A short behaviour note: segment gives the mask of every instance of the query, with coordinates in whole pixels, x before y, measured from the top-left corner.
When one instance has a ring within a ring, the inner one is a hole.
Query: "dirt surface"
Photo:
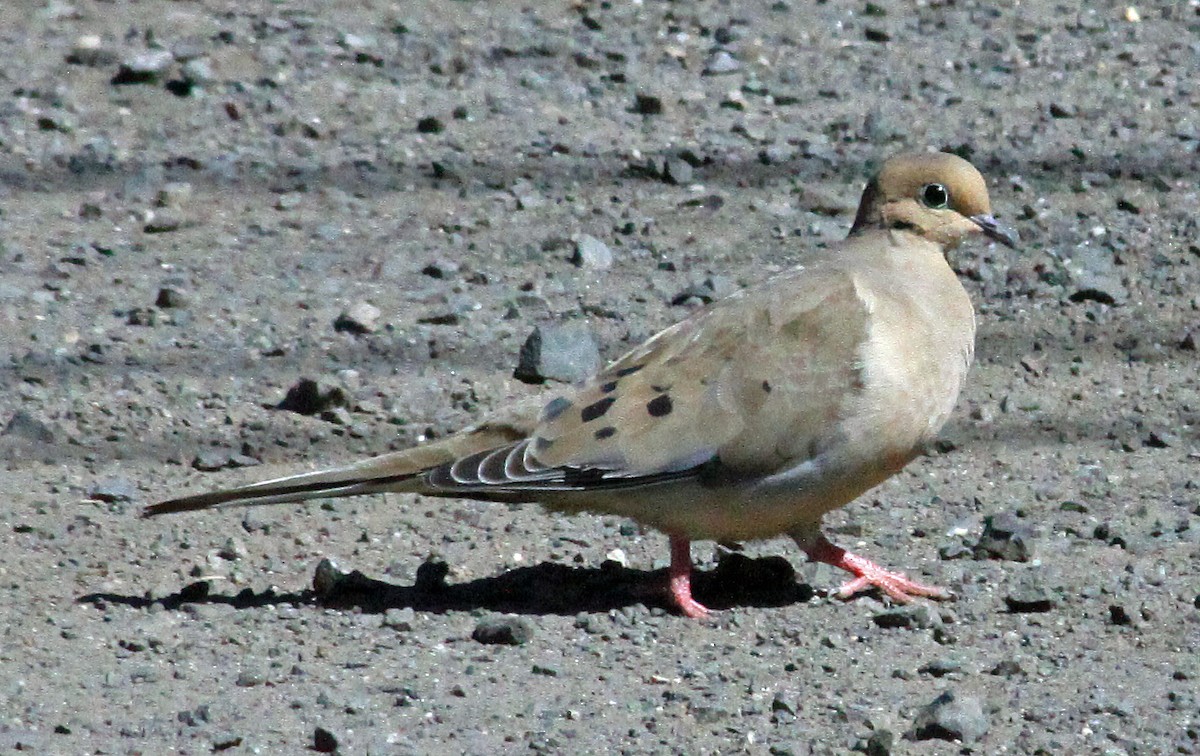
[[[1200,753],[1200,436],[1196,350],[1200,283],[1200,9],[1195,2],[767,2],[402,2],[396,3],[50,2],[0,7],[0,482],[0,748],[49,753],[499,753]],[[957,600],[896,610],[871,595],[845,604],[826,596],[843,576],[810,566],[782,539],[731,552],[698,543],[698,598],[722,609],[703,623],[671,615],[647,588],[666,562],[666,537],[614,518],[548,516],[537,509],[393,496],[139,520],[140,507],[170,496],[340,462],[447,433],[532,388],[511,379],[521,344],[536,325],[586,323],[610,359],[711,296],[763,278],[847,231],[864,177],[888,154],[929,148],[959,150],[989,177],[995,209],[1024,237],[1019,252],[973,244],[953,256],[979,310],[978,362],[941,446],[826,523],[835,541],[954,590]],[[312,416],[275,408],[302,377],[342,388],[347,404]]]

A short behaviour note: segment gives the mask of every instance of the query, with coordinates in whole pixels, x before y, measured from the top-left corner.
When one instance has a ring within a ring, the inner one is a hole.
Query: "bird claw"
[[[902,574],[878,568],[876,571],[857,577],[843,584],[835,593],[838,598],[846,600],[861,592],[876,587],[897,603],[906,604],[918,596],[941,600],[951,598],[952,594],[943,588],[928,585],[911,580]]]
[[[953,595],[945,589],[928,585],[912,580],[901,573],[889,571],[865,558],[836,546],[819,534],[815,540],[796,539],[812,560],[822,562],[849,572],[856,577],[841,586],[834,595],[842,599],[848,599],[865,590],[876,587],[897,603],[908,603],[916,597],[926,597],[934,599],[948,599]]]

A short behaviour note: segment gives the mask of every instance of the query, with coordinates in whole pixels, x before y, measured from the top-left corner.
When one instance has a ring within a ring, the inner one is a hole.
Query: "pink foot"
[[[842,585],[835,595],[845,600],[864,590],[877,587],[897,603],[907,603],[917,596],[941,599],[951,598],[950,592],[940,587],[926,585],[912,580],[900,573],[891,572],[868,560],[845,550],[831,543],[823,536],[818,536],[810,545],[800,544],[810,559],[848,571],[856,577]]]
[[[690,581],[692,566],[690,551],[690,541],[686,538],[670,534],[669,539],[670,543],[671,561],[669,571],[669,586],[671,597],[675,605],[685,616],[695,619],[701,619],[708,616],[709,610],[692,597]]]

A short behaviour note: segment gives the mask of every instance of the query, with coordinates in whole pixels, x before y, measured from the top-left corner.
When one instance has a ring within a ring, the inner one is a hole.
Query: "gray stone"
[[[676,185],[685,185],[692,182],[694,173],[691,164],[679,157],[672,157],[665,160],[663,164],[662,173],[662,178],[665,183]]]
[[[130,55],[122,61],[112,83],[117,84],[145,84],[158,82],[174,62],[174,55],[169,50],[147,50]]]
[[[377,322],[382,313],[379,308],[367,302],[357,302],[341,313],[334,321],[334,327],[336,331],[358,334],[366,334],[373,333],[378,327]]]
[[[589,327],[583,323],[565,323],[560,325],[537,326],[526,340],[520,351],[518,365],[514,372],[514,377],[527,383],[539,384],[549,380],[571,383],[582,381],[597,372],[602,364],[598,344]]]
[[[1056,605],[1037,574],[1027,574],[1020,579],[1004,598],[1005,603],[1009,611],[1013,613],[1041,613],[1050,611]]]
[[[1069,297],[1072,302],[1094,301],[1109,305],[1120,304],[1128,300],[1128,291],[1123,282],[1111,251],[1091,242],[1086,242],[1077,246],[1065,266],[1070,277],[1072,292]]]
[[[984,713],[982,703],[978,698],[970,696],[958,696],[952,691],[945,691],[920,711],[915,718],[909,737],[915,740],[939,739],[953,741],[960,741],[966,744],[973,743],[986,734],[989,728],[989,721]]]
[[[608,270],[613,266],[614,256],[609,246],[593,236],[586,234],[581,234],[574,242],[574,251],[570,262],[581,268],[596,270]]]
[[[119,60],[116,52],[110,48],[104,46],[102,38],[98,35],[83,35],[78,38],[70,52],[66,57],[66,61],[71,64],[92,67],[106,67],[114,64]]]
[[[111,478],[94,483],[88,494],[88,498],[109,503],[114,502],[128,502],[134,498],[135,487],[131,480],[120,478]]]
[[[706,61],[702,73],[703,75],[710,76],[733,74],[741,70],[741,64],[729,51],[721,49],[716,49],[709,57]]]
[[[51,444],[55,442],[55,434],[49,426],[25,410],[18,410],[13,415],[0,433],[0,436],[11,436],[28,441],[32,441],[40,443]]]
[[[975,559],[994,559],[1025,562],[1030,559],[1032,542],[1034,538],[1032,527],[1020,521],[1013,513],[1001,513],[985,518],[984,530],[974,548]]]
[[[405,607],[403,608],[389,608],[385,613],[382,625],[403,632],[412,631],[415,619],[415,613],[412,607]]]

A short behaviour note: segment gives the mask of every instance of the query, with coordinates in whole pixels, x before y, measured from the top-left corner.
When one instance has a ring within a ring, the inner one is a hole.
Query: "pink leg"
[[[669,586],[672,599],[676,606],[686,617],[700,619],[709,615],[709,610],[692,597],[690,581],[692,566],[689,539],[681,536],[669,535],[671,559],[669,571]]]
[[[908,603],[915,595],[939,599],[949,598],[951,594],[943,588],[923,584],[912,580],[900,573],[891,572],[865,558],[847,551],[833,544],[818,533],[815,538],[805,538],[793,536],[810,559],[848,571],[856,577],[842,585],[837,592],[838,597],[845,599],[871,587],[877,587],[897,603]]]

